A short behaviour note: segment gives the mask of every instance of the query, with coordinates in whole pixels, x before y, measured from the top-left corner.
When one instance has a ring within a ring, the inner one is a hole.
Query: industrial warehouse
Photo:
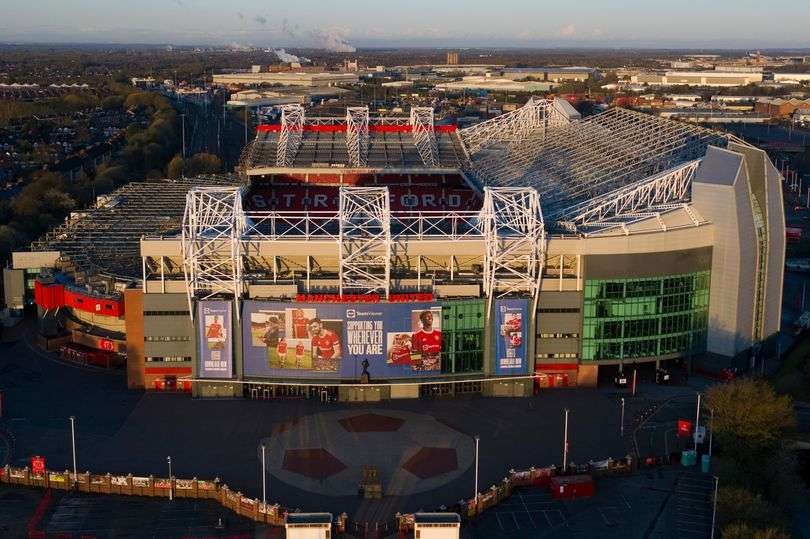
[[[130,388],[191,391],[202,397],[244,396],[258,398],[317,394],[323,398],[362,401],[472,392],[501,396],[524,396],[541,387],[595,386],[600,369],[685,359],[709,371],[748,365],[763,354],[780,325],[785,236],[780,174],[763,151],[733,136],[616,107],[583,119],[565,100],[532,99],[521,108],[464,129],[434,121],[433,109],[414,107],[409,116],[375,117],[364,107],[350,107],[341,117],[311,117],[301,105],[283,105],[280,124],[260,125],[235,174],[130,183],[62,224],[13,258],[4,276],[7,305],[19,309],[35,301],[40,314],[42,346],[95,358],[99,351],[125,364]]]

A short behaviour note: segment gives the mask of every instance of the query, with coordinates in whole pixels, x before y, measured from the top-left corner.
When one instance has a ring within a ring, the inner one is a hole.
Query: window
[[[604,280],[586,280],[584,288],[582,360],[617,360],[677,353],[699,352],[705,349],[708,315],[710,271],[703,271],[690,274],[662,276],[658,278]]]

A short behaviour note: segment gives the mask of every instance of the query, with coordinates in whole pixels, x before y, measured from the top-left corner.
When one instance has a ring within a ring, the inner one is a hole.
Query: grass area
[[[778,392],[791,395],[795,400],[810,401],[810,338],[804,337],[784,356],[781,368],[774,376],[773,383]]]

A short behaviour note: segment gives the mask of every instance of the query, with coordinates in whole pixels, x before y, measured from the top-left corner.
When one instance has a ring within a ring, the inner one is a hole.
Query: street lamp
[[[172,461],[171,456],[167,456],[168,469],[169,473],[169,500],[172,501],[173,499],[173,493],[172,470]]]
[[[567,470],[568,448],[568,427],[569,409],[565,408],[564,433],[563,463],[562,469],[564,474]]]
[[[625,407],[625,399],[623,396],[621,399],[621,417],[620,432],[620,436],[623,437],[624,435],[624,429]]]
[[[478,512],[479,474],[479,448],[480,436],[476,435],[474,439],[475,441],[475,471],[474,498],[476,506],[476,513]]]
[[[711,535],[711,539],[715,539],[715,525],[716,521],[717,501],[719,478],[718,476],[713,476],[715,481],[714,498],[713,502],[712,521]]]
[[[697,454],[698,444],[698,438],[697,434],[699,425],[701,397],[701,393],[698,393],[697,395],[696,418],[695,423],[694,446],[694,450]]]
[[[713,408],[710,409],[709,432],[709,443],[708,454],[711,460],[712,453],[713,431]]]
[[[266,500],[266,447],[263,442],[261,446],[262,462],[262,491],[263,499],[262,497],[263,504],[266,508],[267,501]]]
[[[74,489],[77,484],[78,480],[77,471],[76,446],[75,441],[75,416],[72,415],[69,417],[71,429],[72,454],[73,468],[73,481]]]

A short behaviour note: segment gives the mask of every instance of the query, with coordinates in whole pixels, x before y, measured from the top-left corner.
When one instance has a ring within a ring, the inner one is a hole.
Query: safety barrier
[[[290,511],[279,504],[264,504],[260,500],[244,496],[241,492],[231,490],[226,484],[222,484],[218,478],[213,480],[170,478],[160,478],[152,476],[144,476],[80,473],[74,479],[74,474],[68,471],[45,470],[40,473],[35,473],[28,467],[12,467],[8,465],[0,469],[0,483],[29,487],[69,491],[75,488],[80,492],[98,494],[156,497],[168,497],[192,499],[209,499],[238,514],[258,522],[276,526],[283,526],[285,515]],[[336,524],[338,531],[345,529],[346,513],[338,516]]]
[[[35,474],[30,467],[14,467],[7,465],[0,469],[0,483],[45,489],[70,490],[74,488],[80,492],[99,494],[157,497],[167,497],[213,500],[235,513],[261,523],[283,527],[285,516],[290,511],[279,504],[265,504],[231,489],[217,478],[213,480],[148,477],[144,476],[80,473],[74,479],[74,474],[68,471],[41,470]],[[636,469],[639,463],[629,455],[621,459],[610,458],[581,465],[570,465],[567,474],[560,474],[560,469],[554,465],[543,468],[532,467],[527,470],[518,471],[511,469],[500,483],[470,499],[457,502],[453,507],[464,519],[472,519],[509,497],[515,488],[528,487],[548,488],[553,478],[561,475],[580,474],[599,476],[628,473]],[[396,528],[401,532],[414,531],[414,514],[396,513],[395,518]],[[338,533],[346,532],[348,516],[345,512],[337,516],[335,527]],[[652,466],[664,464],[661,460],[647,461],[643,465]]]

